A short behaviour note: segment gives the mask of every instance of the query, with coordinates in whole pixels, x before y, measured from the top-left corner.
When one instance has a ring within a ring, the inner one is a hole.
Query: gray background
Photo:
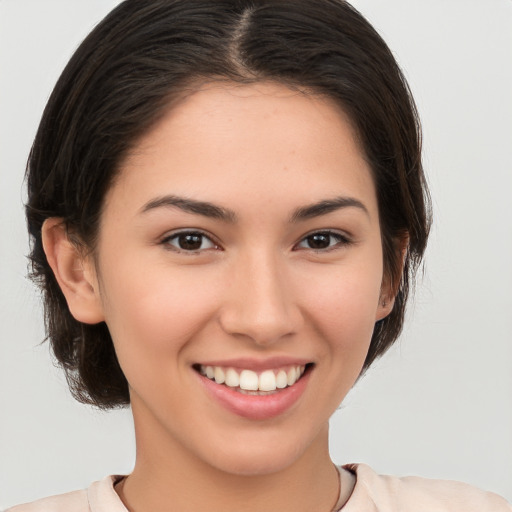
[[[508,0],[358,0],[353,2],[384,36],[405,71],[417,101],[424,125],[425,161],[434,200],[435,223],[427,255],[426,277],[420,282],[407,327],[398,344],[361,380],[331,421],[332,456],[339,463],[364,461],[380,472],[462,480],[495,491],[512,501],[512,74],[512,2]],[[22,207],[24,165],[44,104],[61,70],[85,34],[116,4],[116,0],[0,0],[0,464],[0,507],[82,487],[107,474],[129,472],[134,460],[133,433],[129,411],[100,413],[71,400],[62,374],[52,366],[47,345],[38,344],[43,337],[42,319],[37,293],[25,277],[27,245]]]

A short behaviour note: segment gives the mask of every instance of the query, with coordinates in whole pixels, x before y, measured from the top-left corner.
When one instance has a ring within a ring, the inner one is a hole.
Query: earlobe
[[[377,309],[376,320],[377,321],[381,320],[388,316],[391,312],[393,308],[395,299],[394,296],[390,299],[389,297],[385,296],[381,296],[379,299],[379,304]]]
[[[399,291],[400,284],[405,265],[409,243],[409,234],[406,233],[395,241],[396,252],[399,252],[399,258],[398,267],[394,273],[394,276],[385,276],[382,283],[376,317],[376,321],[382,320],[390,314],[393,309],[396,297]]]
[[[49,218],[44,223],[42,229],[42,238],[43,246],[48,262],[65,297],[70,311],[74,318],[82,323],[95,324],[104,320],[103,312],[95,270],[90,258],[86,258],[78,246],[69,239],[68,232],[61,218]]]

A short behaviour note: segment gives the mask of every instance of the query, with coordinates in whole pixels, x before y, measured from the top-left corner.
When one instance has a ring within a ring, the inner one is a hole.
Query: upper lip
[[[285,356],[277,356],[264,359],[260,359],[244,357],[219,360],[211,360],[198,362],[197,365],[208,366],[214,366],[228,368],[234,368],[247,369],[255,371],[262,371],[289,366],[304,366],[313,361],[301,358]]]

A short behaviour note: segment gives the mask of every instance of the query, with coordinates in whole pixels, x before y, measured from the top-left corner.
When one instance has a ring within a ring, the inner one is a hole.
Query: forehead
[[[123,201],[134,200],[141,204],[157,194],[171,193],[186,197],[193,197],[243,207],[248,197],[268,203],[273,198],[282,203],[310,203],[328,196],[348,194],[361,196],[368,201],[373,202],[375,193],[369,167],[357,141],[353,127],[343,110],[332,100],[272,83],[245,85],[226,83],[211,83],[203,86],[172,107],[166,114],[134,147],[121,167],[118,178],[107,197],[107,203],[117,196],[124,196]]]

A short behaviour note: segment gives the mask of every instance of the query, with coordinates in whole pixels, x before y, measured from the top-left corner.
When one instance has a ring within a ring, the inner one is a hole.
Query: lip
[[[257,372],[262,372],[266,370],[276,369],[289,366],[305,366],[309,363],[313,363],[311,360],[294,358],[283,356],[275,356],[277,357],[268,358],[264,360],[260,360],[252,358],[238,358],[226,360],[216,360],[202,361],[196,365],[209,366],[216,366],[226,368],[230,367],[238,370],[247,369]]]
[[[294,406],[304,393],[307,387],[312,369],[312,366],[308,366],[306,371],[303,375],[295,384],[291,386],[267,395],[253,395],[243,394],[222,384],[218,384],[195,371],[198,378],[206,391],[219,405],[238,416],[252,420],[267,420],[278,416],[284,413]],[[212,366],[232,366],[235,361],[231,359],[230,364],[226,365],[226,361],[216,365],[212,363]],[[267,366],[263,367],[256,365],[259,369],[265,369],[274,368],[277,366]],[[294,364],[300,364],[294,359]],[[255,365],[249,369],[255,370]],[[241,366],[247,368],[247,366]]]

